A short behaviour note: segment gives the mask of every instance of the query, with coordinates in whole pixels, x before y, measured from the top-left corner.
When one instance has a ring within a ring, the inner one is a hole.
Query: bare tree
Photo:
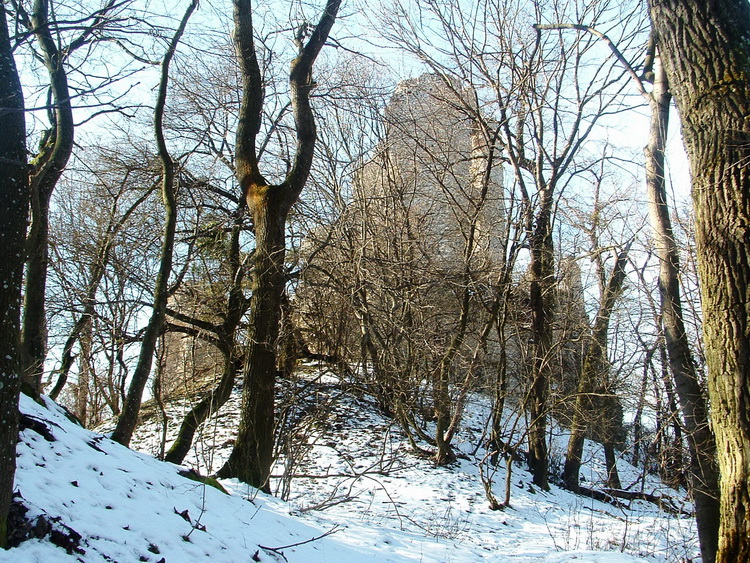
[[[154,158],[132,132],[129,140],[117,139],[115,149],[97,145],[85,147],[86,159],[74,158],[56,189],[55,203],[50,214],[50,274],[47,286],[47,313],[51,354],[59,363],[50,375],[51,394],[71,408],[88,424],[95,425],[110,417],[119,415],[126,388],[143,334],[143,312],[153,300],[153,283],[158,265],[162,206],[159,200],[160,172]],[[88,400],[80,401],[75,398],[76,390],[80,392]],[[70,378],[75,384],[75,388],[66,385]],[[79,369],[76,374],[76,357]]]
[[[45,359],[47,351],[46,314],[46,286],[49,255],[48,241],[50,201],[55,187],[63,173],[73,150],[75,125],[73,115],[73,99],[76,91],[68,84],[71,59],[78,50],[89,46],[98,39],[103,31],[113,24],[122,5],[115,0],[108,0],[103,7],[78,19],[81,25],[71,26],[57,21],[57,13],[51,9],[50,0],[34,0],[31,10],[27,11],[22,0],[12,2],[17,21],[33,37],[49,76],[49,128],[44,131],[37,154],[32,159],[30,182],[32,192],[31,225],[28,237],[22,333],[22,346],[24,362],[24,382],[28,393],[40,394]]]
[[[143,393],[150,374],[157,343],[165,322],[168,296],[168,284],[171,272],[177,221],[177,205],[175,189],[175,164],[167,147],[164,135],[163,121],[167,98],[170,64],[189,19],[198,4],[198,0],[192,0],[185,13],[170,43],[167,51],[162,61],[158,95],[154,113],[154,126],[159,158],[162,166],[162,196],[165,212],[164,233],[159,258],[159,267],[155,283],[152,314],[144,333],[139,358],[116,426],[111,439],[128,446],[137,422]]]
[[[96,313],[96,301],[98,292],[110,262],[110,257],[118,235],[138,208],[150,195],[153,190],[146,190],[138,197],[120,214],[121,199],[126,199],[127,185],[133,179],[126,173],[111,202],[106,225],[100,239],[96,243],[96,247],[90,261],[84,288],[76,288],[82,295],[80,311],[63,346],[62,357],[57,373],[57,380],[49,393],[50,399],[57,400],[67,381],[74,359],[74,348],[77,342],[83,338],[89,338],[93,320]],[[84,366],[89,362],[90,354],[83,354]],[[85,417],[77,410],[80,419],[85,423]],[[79,380],[78,387],[85,387],[85,382]],[[71,303],[70,308],[74,310],[76,306]],[[74,214],[73,210],[66,211]],[[91,344],[87,342],[89,349]]]
[[[524,402],[530,418],[528,462],[536,484],[545,489],[548,485],[547,423],[555,306],[555,259],[553,233],[557,197],[585,165],[579,157],[593,128],[607,112],[615,110],[622,86],[622,70],[613,66],[611,58],[596,51],[592,39],[566,38],[561,31],[551,33],[529,27],[528,22],[562,21],[571,18],[580,23],[597,20],[613,7],[605,3],[590,4],[576,13],[559,4],[487,1],[468,9],[458,0],[445,4],[419,3],[416,12],[398,2],[383,26],[388,38],[419,58],[428,68],[454,76],[475,88],[483,111],[490,113],[497,126],[496,144],[512,180],[511,189],[524,211],[525,244],[528,249],[530,294],[529,298],[531,351],[528,363],[528,393]],[[624,42],[633,42],[638,13],[634,12],[617,24]],[[598,60],[592,72],[577,72],[586,56]],[[431,25],[422,25],[423,18],[428,18]]]
[[[309,96],[315,85],[312,75],[313,65],[326,41],[338,13],[341,0],[328,0],[317,25],[313,27],[305,21],[296,31],[297,56],[292,62],[289,74],[291,105],[295,122],[297,143],[293,161],[282,183],[274,185],[269,183],[260,171],[256,140],[260,130],[264,100],[264,83],[255,42],[253,22],[253,5],[251,0],[234,0],[234,41],[242,77],[242,100],[236,137],[236,176],[254,220],[256,247],[254,257],[254,274],[249,333],[250,347],[244,382],[241,418],[237,441],[229,459],[219,472],[221,477],[235,477],[256,487],[269,490],[268,479],[272,463],[275,416],[274,401],[274,388],[276,377],[277,342],[281,319],[281,302],[286,282],[284,269],[286,217],[303,189],[311,169],[316,138],[316,128]]]
[[[603,40],[631,76],[636,87],[648,104],[651,114],[649,140],[645,150],[646,184],[650,219],[654,235],[656,252],[660,260],[659,282],[660,304],[659,322],[663,325],[664,342],[686,429],[691,461],[691,483],[695,500],[702,557],[707,561],[714,561],[718,538],[719,514],[718,496],[719,492],[715,439],[709,423],[705,393],[702,389],[684,325],[679,278],[680,272],[680,259],[672,228],[666,190],[665,161],[666,138],[669,120],[669,111],[672,98],[654,37],[650,39],[642,74],[639,75],[608,36],[591,27],[567,24],[546,27],[558,29],[573,29],[591,34]],[[667,388],[672,390],[672,382],[666,381]],[[645,88],[649,82],[652,86],[650,92]],[[574,484],[565,479],[569,487]],[[572,473],[566,476],[572,480]],[[675,430],[680,433],[679,425]]]
[[[245,274],[245,263],[240,247],[240,238],[246,218],[243,213],[244,202],[240,202],[234,217],[226,246],[226,255],[222,257],[228,268],[229,276],[221,321],[217,323],[212,323],[193,318],[180,311],[168,311],[172,319],[170,331],[183,331],[205,341],[218,348],[223,360],[220,378],[213,389],[187,413],[180,426],[177,436],[165,456],[166,460],[175,463],[181,463],[189,450],[196,430],[211,414],[216,412],[230,397],[236,375],[244,367],[245,359],[244,354],[239,345],[237,335],[241,321],[249,306],[248,299],[244,296]]]
[[[610,274],[606,277],[603,261],[597,255],[595,262],[597,264],[600,296],[600,304],[589,337],[586,342],[573,415],[573,419],[563,475],[564,485],[574,491],[579,491],[579,474],[586,430],[588,425],[595,431],[594,435],[602,441],[606,451],[608,471],[608,486],[615,488],[620,486],[614,459],[613,445],[615,441],[616,418],[613,414],[611,406],[614,399],[611,384],[610,368],[607,355],[609,324],[615,304],[622,291],[626,275],[625,269],[631,244],[627,244],[618,254]]]

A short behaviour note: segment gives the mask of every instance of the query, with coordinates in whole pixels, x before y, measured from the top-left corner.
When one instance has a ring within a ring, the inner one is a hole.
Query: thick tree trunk
[[[714,563],[718,544],[719,522],[719,480],[714,436],[709,423],[706,399],[696,371],[683,321],[679,279],[680,270],[679,255],[674,238],[666,195],[664,168],[664,157],[671,99],[663,67],[657,59],[654,69],[654,82],[650,100],[651,118],[649,142],[645,150],[648,200],[650,217],[656,249],[660,262],[659,286],[661,307],[661,319],[669,360],[669,366],[674,382],[683,416],[690,454],[690,481],[695,503],[697,524],[703,563]]]
[[[253,293],[250,305],[250,318],[248,331],[249,349],[243,389],[240,424],[235,446],[227,462],[217,474],[221,477],[235,477],[267,492],[271,489],[268,481],[273,458],[275,419],[275,384],[277,372],[277,346],[280,326],[282,298],[286,282],[284,271],[286,213],[281,210],[275,194],[283,195],[268,186],[265,201],[254,201],[254,217],[256,244],[254,256],[254,276]]]
[[[249,208],[253,213],[256,243],[253,291],[248,335],[250,342],[247,368],[244,379],[241,417],[237,440],[228,460],[217,474],[222,477],[234,477],[266,491],[270,490],[269,478],[273,457],[275,419],[274,390],[277,373],[277,342],[280,330],[282,298],[286,282],[284,271],[286,218],[307,181],[312,163],[317,134],[310,99],[310,92],[315,85],[312,79],[313,64],[327,39],[338,12],[341,0],[328,0],[321,17],[306,44],[302,44],[307,26],[299,30],[297,38],[298,56],[292,61],[289,77],[291,101],[295,124],[297,141],[294,161],[281,185],[270,185],[260,172],[255,140],[261,127],[264,83],[258,60],[254,40],[252,0],[234,0],[234,43],[242,74],[242,97],[236,139],[236,174]]]
[[[726,563],[750,560],[750,300],[747,295],[750,282],[750,170],[748,162],[750,99],[750,4],[745,0],[699,2],[695,0],[651,0],[651,16],[670,84],[681,118],[683,136],[690,160],[701,288],[708,381],[721,481],[719,546],[716,561]]]
[[[0,5],[0,113],[0,208],[3,215],[0,225],[0,244],[4,257],[0,262],[0,548],[7,548],[7,518],[12,499],[18,432],[18,406],[21,368],[20,347],[20,313],[22,278],[29,198],[28,170],[26,156],[26,137],[23,95],[11,47],[7,25],[5,3]]]

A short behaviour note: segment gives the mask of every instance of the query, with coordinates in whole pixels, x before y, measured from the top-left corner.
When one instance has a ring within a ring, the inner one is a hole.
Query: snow
[[[481,561],[568,563],[621,563],[674,561],[698,556],[693,518],[670,516],[649,503],[634,500],[625,509],[574,495],[553,486],[549,493],[533,489],[530,476],[519,464],[513,464],[511,507],[501,511],[489,510],[477,469],[482,450],[473,455],[483,430],[487,404],[479,396],[473,399],[457,441],[461,457],[452,467],[440,468],[411,452],[399,430],[375,409],[367,397],[353,398],[336,384],[305,382],[310,397],[299,399],[299,413],[289,417],[308,445],[281,458],[274,470],[273,487],[288,500],[266,495],[235,480],[222,480],[229,494],[179,475],[182,468],[125,448],[68,420],[65,411],[48,400],[46,408],[22,396],[21,411],[48,426],[55,438],[51,442],[33,429],[23,430],[19,444],[16,486],[32,518],[43,514],[57,526],[66,526],[81,534],[80,553],[69,554],[46,539],[31,539],[0,555],[0,561],[26,562],[77,561],[146,561],[171,563],[196,561],[381,562],[415,561],[465,563]],[[215,471],[228,454],[239,398],[238,394],[206,425],[203,440],[198,442],[186,464],[207,472],[210,465]],[[596,444],[588,444],[586,452],[587,481],[594,486],[604,470]],[[138,430],[134,444],[145,450],[157,449],[158,426],[152,421]],[[649,477],[641,482],[648,492],[683,497]],[[621,460],[620,471],[624,486],[633,483],[641,474]],[[494,477],[495,495],[504,498],[505,469],[502,463]],[[564,445],[565,435],[561,430],[552,443],[555,456]],[[320,405],[314,424],[306,419],[312,400]],[[287,468],[300,476],[284,480],[284,463]],[[178,422],[180,411],[175,406],[169,416]]]

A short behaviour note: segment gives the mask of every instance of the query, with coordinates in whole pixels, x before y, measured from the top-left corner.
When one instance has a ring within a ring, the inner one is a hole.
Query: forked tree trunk
[[[720,525],[717,561],[723,563],[750,561],[750,360],[750,251],[750,167],[748,163],[750,99],[750,4],[745,0],[717,0],[706,2],[694,0],[650,0],[650,11],[668,78],[681,117],[682,131],[691,166],[693,200],[696,218],[696,238],[699,263],[708,382],[721,479]]]
[[[46,288],[49,254],[48,240],[50,200],[54,189],[66,166],[72,151],[74,140],[74,123],[66,70],[63,65],[63,55],[53,37],[49,17],[49,3],[42,0],[35,0],[30,18],[24,14],[20,17],[28,29],[34,33],[44,63],[47,69],[54,108],[50,129],[46,131],[38,154],[33,160],[31,173],[32,221],[29,235],[24,297],[24,312],[21,337],[24,368],[24,385],[27,392],[34,395],[41,394],[43,369],[47,350],[46,307]]]
[[[258,61],[254,39],[252,0],[234,0],[234,42],[242,76],[242,96],[236,140],[236,175],[254,219],[256,246],[254,256],[254,275],[248,336],[250,343],[244,380],[240,423],[234,448],[228,460],[218,473],[219,477],[235,477],[266,492],[270,490],[269,479],[273,456],[275,417],[274,390],[277,373],[277,342],[280,330],[282,298],[286,281],[284,272],[286,219],[291,207],[297,200],[308,178],[313,159],[316,136],[314,117],[310,104],[310,92],[315,85],[312,79],[313,64],[326,41],[339,9],[340,0],[328,0],[320,20],[307,41],[303,44],[308,25],[301,27],[296,38],[299,51],[290,68],[290,94],[296,129],[297,143],[293,165],[280,185],[270,185],[260,172],[256,143],[262,120],[264,81]]]
[[[2,215],[0,222],[0,244],[4,257],[0,262],[0,548],[7,548],[7,517],[12,500],[18,432],[18,407],[21,368],[20,355],[20,312],[24,248],[29,204],[29,190],[26,154],[26,137],[23,95],[11,47],[6,18],[6,10],[4,2],[0,7],[0,104],[4,108],[0,112],[0,200]]]
[[[50,199],[72,153],[75,127],[72,110],[71,95],[64,63],[67,56],[88,41],[93,30],[105,26],[110,12],[118,0],[110,0],[88,20],[88,27],[84,28],[78,38],[68,45],[60,45],[53,32],[56,26],[52,3],[47,0],[34,0],[30,16],[20,3],[16,4],[18,20],[35,39],[43,62],[48,72],[52,104],[50,128],[44,133],[38,154],[33,159],[30,174],[31,198],[31,224],[27,245],[27,266],[24,296],[24,312],[21,335],[25,389],[32,395],[41,394],[43,370],[47,349],[46,318],[46,288],[49,254],[49,243],[48,239]]]

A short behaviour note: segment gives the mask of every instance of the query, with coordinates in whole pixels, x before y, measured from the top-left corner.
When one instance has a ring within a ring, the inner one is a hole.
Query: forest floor
[[[455,439],[458,461],[447,467],[435,467],[427,456],[414,452],[396,424],[381,413],[367,393],[355,394],[330,374],[309,372],[306,377],[282,384],[279,398],[285,435],[272,481],[273,497],[233,480],[220,481],[230,494],[179,475],[183,468],[154,459],[162,448],[160,416],[154,415],[138,429],[131,451],[75,424],[52,402],[45,408],[22,396],[25,425],[19,444],[16,489],[26,510],[25,519],[36,525],[25,533],[33,538],[0,555],[0,561],[26,562],[79,561],[144,561],[178,563],[195,561],[380,562],[414,561],[468,563],[477,561],[611,563],[696,561],[698,548],[693,518],[671,513],[692,509],[683,492],[664,487],[656,477],[639,472],[623,459],[617,461],[623,488],[664,498],[663,506],[641,500],[621,501],[618,506],[575,495],[552,485],[549,493],[534,487],[522,462],[512,462],[510,507],[491,511],[482,481],[491,478],[493,492],[501,501],[505,498],[506,464],[493,468],[483,461],[489,402],[479,394],[469,397],[462,427]],[[230,452],[238,419],[239,393],[237,389],[228,404],[205,424],[184,466],[208,475],[219,468]],[[601,488],[605,470],[601,446],[587,441],[582,474],[588,487]],[[170,402],[167,411],[167,444],[176,431],[188,401]],[[551,444],[553,466],[561,461],[567,437],[563,429],[556,429]]]

